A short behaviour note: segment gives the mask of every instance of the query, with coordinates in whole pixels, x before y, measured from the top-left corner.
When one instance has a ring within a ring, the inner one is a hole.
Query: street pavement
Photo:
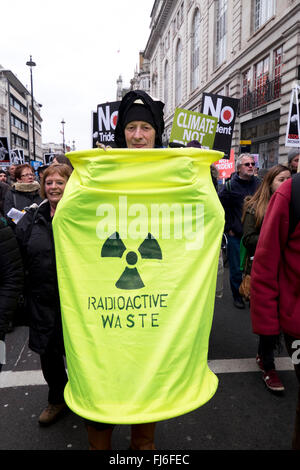
[[[276,395],[267,390],[262,380],[262,375],[255,362],[257,347],[257,337],[252,333],[249,308],[238,310],[233,305],[228,280],[228,269],[225,270],[223,298],[216,298],[214,317],[210,339],[209,358],[209,365],[219,378],[219,386],[213,398],[201,408],[182,416],[158,423],[156,434],[156,445],[159,450],[181,451],[190,450],[210,451],[215,450],[279,450],[283,451],[290,450],[297,394],[297,384],[292,365],[284,346],[280,355],[275,356],[280,376],[286,388],[284,394]],[[28,348],[28,328],[19,327],[7,335],[7,362],[0,375],[0,450],[45,450],[84,451],[88,449],[87,438],[83,420],[71,411],[57,423],[47,428],[40,428],[37,421],[40,413],[47,403],[47,388],[41,375],[39,357]],[[115,428],[113,435],[113,448],[121,451],[128,449],[130,438],[130,427],[122,425]]]

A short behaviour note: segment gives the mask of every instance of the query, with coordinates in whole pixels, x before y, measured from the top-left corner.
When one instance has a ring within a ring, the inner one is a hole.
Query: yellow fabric
[[[223,156],[221,152],[192,148],[144,150],[113,149],[107,150],[97,149],[67,154],[75,168],[55,213],[53,225],[69,382],[65,390],[65,398],[68,405],[74,412],[87,419],[102,422],[128,424],[159,421],[186,413],[201,406],[213,396],[219,381],[207,364],[208,346],[213,314],[219,253],[224,223],[224,214],[210,176],[210,164]]]

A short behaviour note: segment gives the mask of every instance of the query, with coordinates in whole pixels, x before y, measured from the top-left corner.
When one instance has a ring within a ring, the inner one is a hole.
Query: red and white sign
[[[230,177],[231,175],[235,170],[234,150],[232,149],[231,148],[230,155],[230,159],[222,159],[214,163],[214,164],[217,168],[219,172],[219,178],[221,179],[225,179]]]

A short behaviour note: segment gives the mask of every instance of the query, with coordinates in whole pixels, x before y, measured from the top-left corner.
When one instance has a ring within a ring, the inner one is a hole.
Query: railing
[[[271,81],[266,80],[265,84],[257,88],[252,92],[248,91],[248,93],[241,98],[239,104],[239,112],[240,114],[251,111],[267,103],[280,97],[281,85],[281,76]]]

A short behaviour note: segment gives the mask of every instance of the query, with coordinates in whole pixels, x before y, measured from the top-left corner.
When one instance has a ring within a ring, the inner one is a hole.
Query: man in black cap
[[[115,133],[115,142],[118,148],[147,148],[162,147],[162,136],[164,129],[163,109],[164,105],[161,101],[155,101],[145,92],[141,90],[135,90],[127,93],[122,100],[118,112],[118,118]]]
[[[164,104],[159,101],[154,101],[146,92],[139,90],[135,90],[127,93],[122,100],[119,108],[118,119],[115,132],[115,141],[118,148],[127,148],[132,149],[162,147],[162,134],[164,129],[163,110]],[[87,421],[86,424],[88,435],[90,450],[111,450],[111,441],[114,425],[103,423],[98,423]],[[156,423],[142,423],[131,425],[131,439],[130,450],[155,450],[154,440],[155,428]]]

